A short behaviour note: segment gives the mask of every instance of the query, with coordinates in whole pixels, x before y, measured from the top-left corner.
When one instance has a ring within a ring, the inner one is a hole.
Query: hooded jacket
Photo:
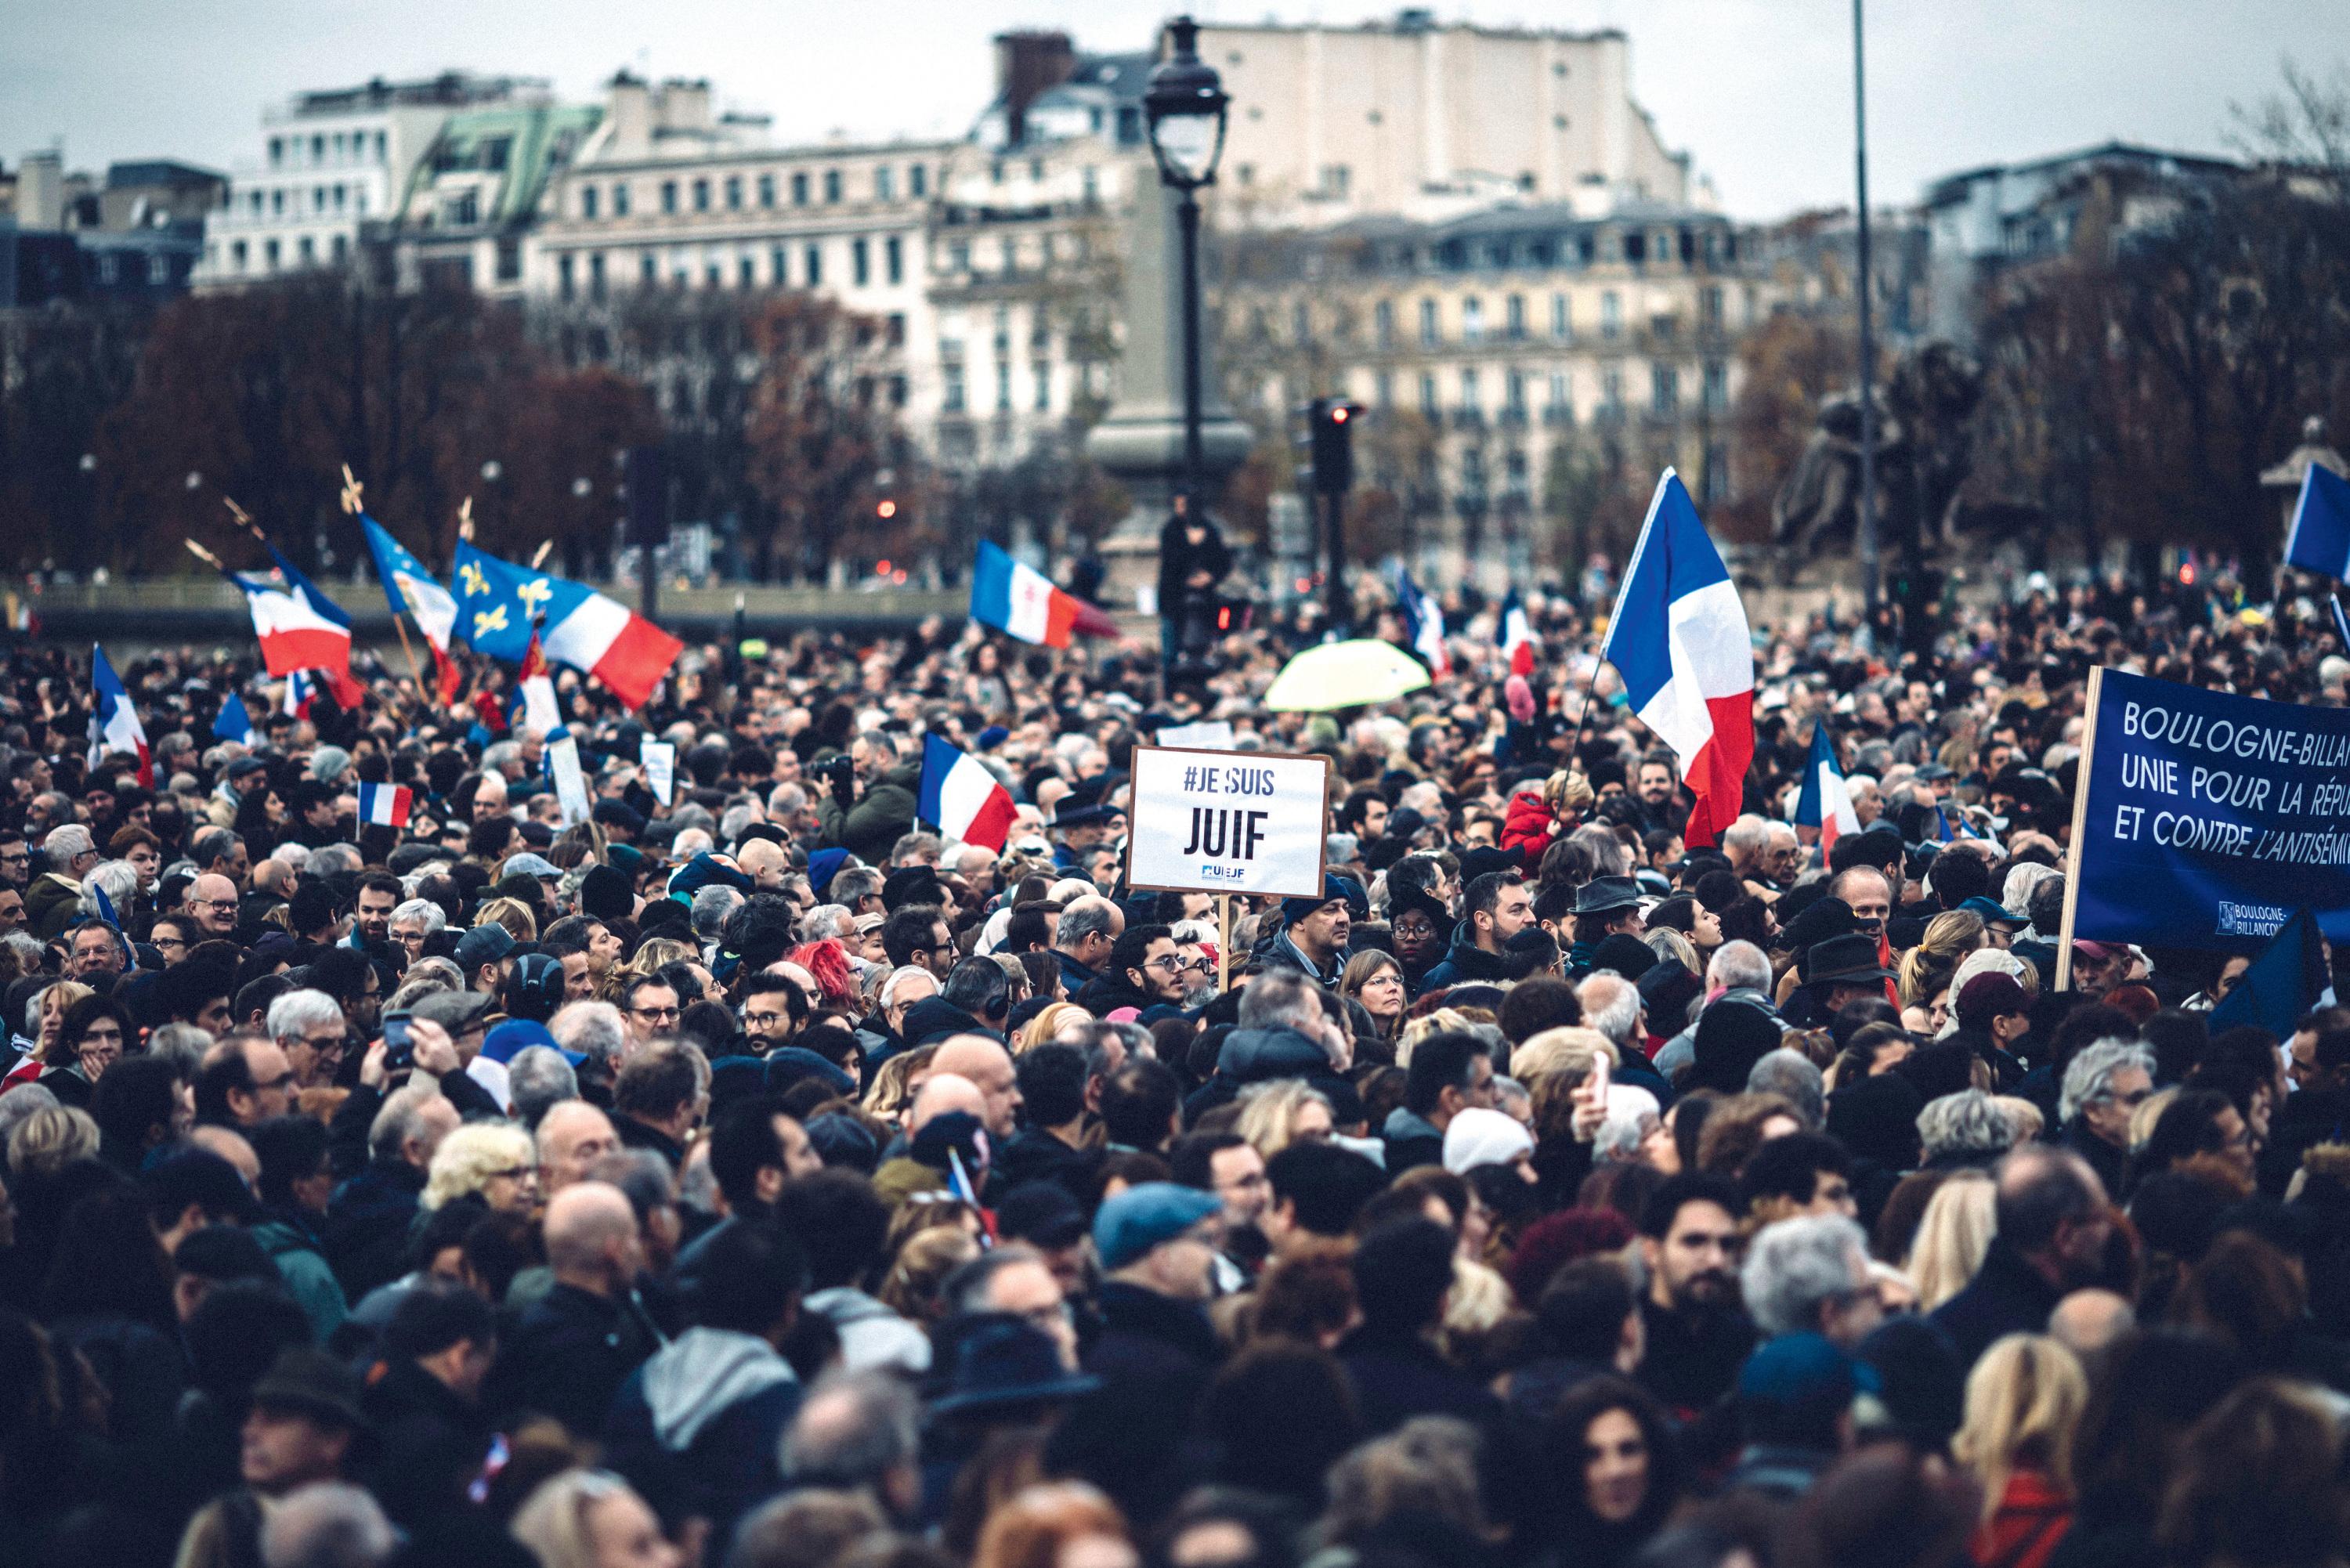
[[[639,1490],[667,1522],[697,1516],[712,1521],[714,1550],[729,1540],[734,1524],[750,1507],[781,1488],[778,1460],[780,1438],[799,1407],[802,1389],[790,1364],[763,1337],[734,1331],[698,1325],[686,1331],[637,1368],[618,1394],[603,1432],[606,1459]]]
[[[828,791],[821,792],[815,803],[826,845],[844,848],[868,865],[884,865],[898,838],[911,830],[917,811],[920,770],[917,763],[892,770],[868,786],[863,795],[845,811]]]
[[[804,1310],[820,1314],[833,1324],[840,1342],[843,1367],[850,1373],[879,1367],[919,1376],[930,1370],[931,1345],[922,1329],[865,1292],[842,1285],[816,1292],[805,1298]]]
[[[1465,982],[1506,982],[1508,978],[1506,959],[1502,955],[1489,952],[1475,945],[1473,920],[1462,919],[1444,959],[1428,971],[1421,981],[1422,993]]]
[[[1498,847],[1521,856],[1529,877],[1538,869],[1541,857],[1555,840],[1556,821],[1539,794],[1522,793],[1510,798]]]
[[[1001,1042],[1003,1035],[977,1018],[935,993],[908,1006],[900,1027],[907,1047],[919,1046],[959,1033],[978,1033]]]

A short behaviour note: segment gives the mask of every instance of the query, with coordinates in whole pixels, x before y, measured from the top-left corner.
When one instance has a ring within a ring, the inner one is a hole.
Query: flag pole
[[[1230,897],[1229,893],[1220,893],[1216,895],[1218,904],[1219,935],[1217,967],[1217,983],[1220,995],[1228,990],[1229,961],[1231,940],[1231,918]]]
[[[2066,853],[2064,897],[2054,990],[2061,992],[2070,986],[2076,904],[2079,895],[2089,789],[2105,666],[2090,669],[2084,714],[2081,751],[2077,767],[2073,814]]]
[[[341,509],[348,515],[360,515],[363,512],[363,484],[356,477],[348,463],[339,465],[343,483],[340,497]],[[404,623],[399,614],[394,614],[394,627],[413,678],[420,701],[427,689],[417,657],[406,634]]]

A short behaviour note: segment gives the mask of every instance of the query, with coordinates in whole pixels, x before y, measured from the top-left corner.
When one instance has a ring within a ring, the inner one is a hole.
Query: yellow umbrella
[[[1281,670],[1263,699],[1266,709],[1282,711],[1325,711],[1386,701],[1431,684],[1424,666],[1391,644],[1375,639],[1355,639],[1315,646],[1298,654]]]

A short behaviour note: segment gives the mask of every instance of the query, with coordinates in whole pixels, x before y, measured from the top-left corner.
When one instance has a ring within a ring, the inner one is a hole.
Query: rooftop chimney
[[[26,153],[20,163],[16,208],[16,223],[25,230],[46,231],[62,230],[65,221],[66,197],[61,152],[52,151]]]
[[[1017,146],[1026,140],[1026,110],[1043,92],[1070,78],[1076,61],[1069,35],[1062,32],[1014,31],[996,36],[999,95],[1005,107],[1008,144]]]

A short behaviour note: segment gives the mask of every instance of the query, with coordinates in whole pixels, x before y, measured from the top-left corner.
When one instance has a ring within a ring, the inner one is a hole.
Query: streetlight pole
[[[1186,506],[1196,514],[1204,481],[1201,297],[1199,270],[1200,205],[1192,187],[1179,187],[1178,220],[1182,282],[1181,295],[1184,388],[1184,445],[1183,490],[1190,498]]]
[[[1180,260],[1184,390],[1184,445],[1182,482],[1189,513],[1198,514],[1204,481],[1202,370],[1199,236],[1201,218],[1196,191],[1213,182],[1224,140],[1229,100],[1217,72],[1198,57],[1196,22],[1186,15],[1168,23],[1172,52],[1151,74],[1144,102],[1153,154],[1163,185],[1177,191]]]
[[[1853,0],[1856,159],[1857,194],[1857,313],[1858,389],[1860,407],[1860,486],[1858,501],[1858,548],[1866,615],[1873,625],[1879,608],[1881,590],[1875,476],[1874,355],[1872,308],[1873,280],[1870,210],[1868,194],[1865,77],[1864,0]]]

